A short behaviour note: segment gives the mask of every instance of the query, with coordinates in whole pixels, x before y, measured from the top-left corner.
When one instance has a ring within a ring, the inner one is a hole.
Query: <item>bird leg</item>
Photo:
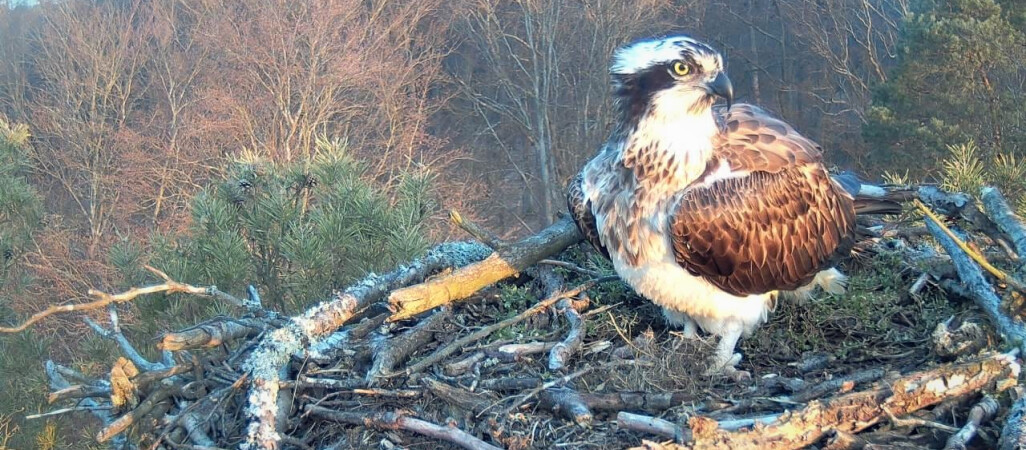
[[[739,381],[751,378],[750,372],[739,370],[734,367],[741,361],[741,354],[734,352],[735,347],[743,332],[743,328],[740,323],[734,322],[729,322],[724,328],[717,346],[715,353],[711,359],[709,367],[706,372],[706,375],[724,375],[737,381]]]
[[[688,339],[696,339],[698,338],[696,322],[687,314],[679,311],[664,307],[662,308],[664,317],[668,324],[673,327],[681,328],[681,336]]]

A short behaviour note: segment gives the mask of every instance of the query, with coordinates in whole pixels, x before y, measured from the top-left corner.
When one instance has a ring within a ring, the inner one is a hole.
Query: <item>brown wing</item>
[[[796,132],[790,125],[769,115],[760,108],[747,104],[734,105],[727,113],[721,108],[715,108],[714,112],[723,130],[714,143],[715,153],[714,158],[724,159],[728,161],[732,171],[763,171],[775,173],[789,166],[809,163],[822,164],[822,151],[819,145]]]
[[[599,238],[596,221],[590,206],[590,202],[585,197],[582,186],[583,178],[583,174],[578,174],[570,183],[568,187],[567,197],[568,209],[578,228],[586,240],[595,248],[599,251],[608,259],[609,255],[608,251],[602,244]]]
[[[712,169],[727,161],[733,176],[709,182],[703,178],[681,194],[677,208],[671,219],[672,242],[677,262],[691,273],[702,276],[724,291],[738,296],[764,293],[775,290],[792,290],[809,283],[816,273],[832,264],[836,257],[848,251],[853,243],[855,216],[852,199],[832,180],[819,162],[819,148],[782,122],[768,117],[757,108],[741,105],[725,119],[725,131],[717,141]]]

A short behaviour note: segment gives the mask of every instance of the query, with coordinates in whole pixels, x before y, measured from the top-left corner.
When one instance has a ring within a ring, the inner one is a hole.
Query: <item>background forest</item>
[[[253,282],[271,306],[292,312],[367,272],[383,270],[451,236],[444,215],[452,207],[507,236],[536,231],[563,211],[562,187],[605,138],[609,124],[607,63],[613,48],[634,38],[682,31],[704,39],[725,53],[738,99],[767,107],[823,146],[831,163],[876,179],[940,182],[970,192],[984,183],[996,183],[1026,213],[1026,65],[1026,3],[1018,0],[456,0],[308,0],[77,0],[25,2],[0,0],[0,324],[10,324],[53,303],[83,302],[90,287],[114,291],[149,281],[141,265],[152,264],[179,280],[241,294]],[[61,420],[24,422],[22,416],[42,411],[46,386],[38,363],[48,355],[93,372],[113,349],[75,318],[57,318],[24,335],[0,336],[0,448],[69,446],[78,430]],[[127,335],[143,342],[165,329],[217,313],[194,301],[158,298],[133,303],[123,315]]]

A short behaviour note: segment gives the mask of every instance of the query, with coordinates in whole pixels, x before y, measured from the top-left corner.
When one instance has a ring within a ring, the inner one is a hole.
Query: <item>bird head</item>
[[[686,36],[679,35],[661,38],[641,40],[624,46],[615,52],[610,68],[613,85],[614,100],[625,122],[632,122],[647,114],[676,116],[682,113],[694,115],[707,114],[718,97],[724,98],[728,109],[733,101],[733,91],[731,83],[724,70],[722,56],[708,45]]]

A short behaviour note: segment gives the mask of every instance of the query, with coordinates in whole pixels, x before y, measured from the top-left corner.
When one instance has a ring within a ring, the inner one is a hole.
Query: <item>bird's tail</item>
[[[864,197],[860,195],[855,197],[854,206],[857,215],[896,215],[902,213],[902,204],[896,201],[884,198]]]
[[[855,210],[857,215],[898,214],[902,213],[902,205],[899,201],[904,195],[900,192],[892,192],[882,187],[864,182],[857,177],[853,172],[846,171],[841,173],[832,175],[833,180],[854,198]]]

